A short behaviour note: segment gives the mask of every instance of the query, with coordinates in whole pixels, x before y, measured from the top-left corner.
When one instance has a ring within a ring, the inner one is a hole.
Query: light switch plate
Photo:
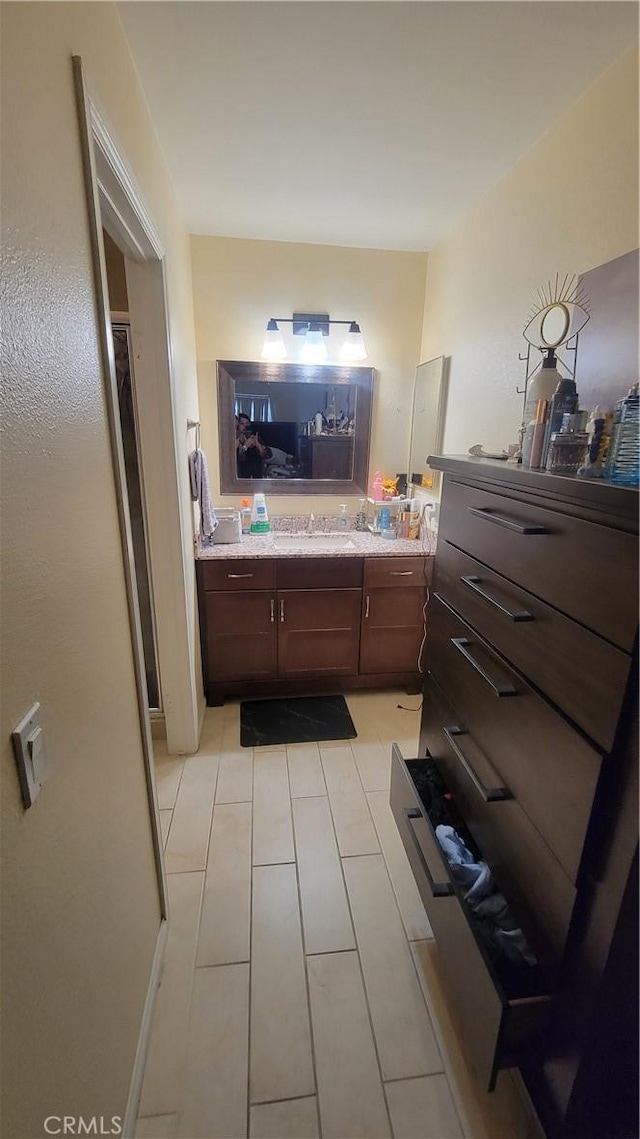
[[[11,733],[23,801],[25,809],[33,805],[48,775],[48,760],[41,721],[41,712],[40,703],[35,703]]]

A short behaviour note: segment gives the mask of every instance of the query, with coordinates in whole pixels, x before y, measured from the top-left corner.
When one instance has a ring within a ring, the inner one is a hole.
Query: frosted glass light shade
[[[266,360],[275,361],[284,359],[287,355],[286,349],[282,335],[275,320],[269,320],[263,344],[262,353],[262,358]]]
[[[367,359],[367,353],[363,337],[358,324],[352,321],[349,331],[340,351],[340,356],[341,360],[356,361]]]
[[[310,329],[306,334],[304,343],[301,354],[301,360],[306,363],[322,363],[326,361],[328,354],[322,331],[315,329]]]

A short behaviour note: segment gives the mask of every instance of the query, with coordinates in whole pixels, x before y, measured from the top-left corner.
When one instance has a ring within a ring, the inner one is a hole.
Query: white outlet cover
[[[33,805],[48,775],[48,762],[41,719],[41,704],[35,703],[11,733],[23,801],[26,810]]]

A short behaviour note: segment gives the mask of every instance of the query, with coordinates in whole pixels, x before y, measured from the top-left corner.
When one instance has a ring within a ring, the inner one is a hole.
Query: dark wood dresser
[[[420,756],[408,761],[394,748],[391,793],[392,808],[439,946],[442,969],[469,1059],[490,1088],[500,1067],[519,1067],[547,1134],[554,1139],[630,1139],[637,1135],[638,1039],[638,738],[637,733],[638,493],[605,483],[556,476],[486,460],[434,458],[429,463],[445,473],[430,612]],[[476,862],[486,862],[509,909],[511,926],[525,938],[527,962],[506,961],[512,947],[495,949],[480,928],[483,920],[442,847],[442,802],[448,821],[455,820]],[[424,793],[425,771],[431,772],[432,790]]]

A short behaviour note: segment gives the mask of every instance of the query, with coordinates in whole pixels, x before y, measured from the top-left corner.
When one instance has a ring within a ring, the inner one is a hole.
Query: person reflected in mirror
[[[236,418],[236,447],[237,477],[242,478],[262,478],[264,474],[264,462],[272,457],[271,450],[261,439],[250,419],[246,414],[240,413]]]

